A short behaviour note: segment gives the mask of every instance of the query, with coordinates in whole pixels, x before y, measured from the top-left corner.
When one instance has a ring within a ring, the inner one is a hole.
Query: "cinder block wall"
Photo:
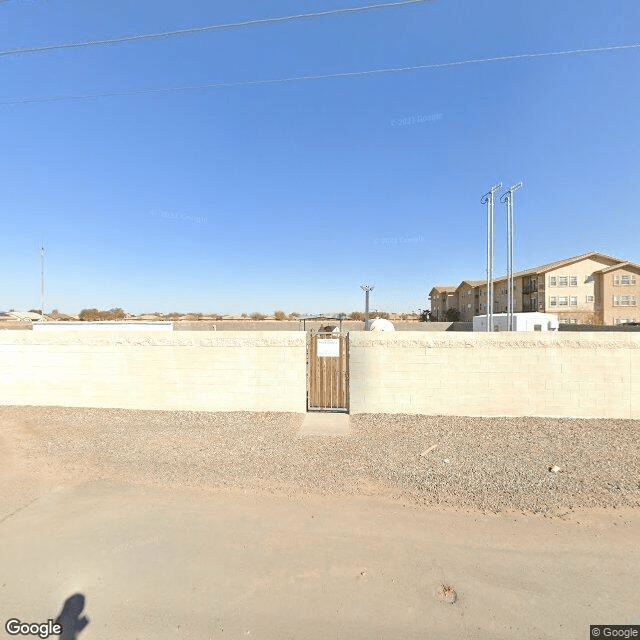
[[[611,334],[591,333],[563,335],[552,333],[494,333],[442,334],[430,336],[418,332],[384,333],[350,332],[350,413],[399,413],[436,415],[640,418],[640,336],[632,334]]]
[[[0,404],[172,410],[306,412],[306,336],[304,332],[227,332],[223,333],[181,332],[177,334],[100,333],[75,331],[48,333],[25,331],[0,332]]]

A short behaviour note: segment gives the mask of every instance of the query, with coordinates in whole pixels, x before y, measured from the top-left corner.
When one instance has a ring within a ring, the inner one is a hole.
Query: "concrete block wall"
[[[217,333],[187,332],[161,334],[84,332],[78,330],[52,332],[12,331],[0,332],[0,404],[170,410],[306,412],[306,336],[304,332],[233,332]]]
[[[396,413],[438,415],[582,417],[597,418],[640,418],[640,335],[587,333],[581,335],[485,333],[427,335],[417,332],[374,334],[363,332],[350,332],[350,413]]]
[[[390,332],[377,334],[352,330],[350,337],[350,413],[407,413],[433,415],[504,416],[542,416],[640,419],[640,335],[628,333],[547,334]],[[306,334],[302,332],[181,332],[162,334],[128,333],[0,331],[0,404],[172,410],[306,412]]]

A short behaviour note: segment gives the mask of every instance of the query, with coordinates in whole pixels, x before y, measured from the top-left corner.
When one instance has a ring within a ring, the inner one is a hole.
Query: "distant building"
[[[431,314],[435,321],[444,321],[447,310],[452,308],[457,309],[457,304],[456,285],[436,285],[430,292],[429,297],[431,304]]]
[[[514,312],[540,312],[557,314],[561,323],[611,325],[640,321],[640,310],[637,303],[640,298],[640,264],[615,258],[596,252],[592,252],[523,271],[514,273]],[[487,280],[465,280],[458,285],[436,286],[430,291],[431,311],[436,319],[444,320],[447,309],[458,309],[461,321],[470,322],[474,316],[487,314]],[[507,313],[507,276],[494,279],[494,313]]]

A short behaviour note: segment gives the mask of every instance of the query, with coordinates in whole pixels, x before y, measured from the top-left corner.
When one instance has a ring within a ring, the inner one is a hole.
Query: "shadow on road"
[[[60,624],[62,628],[62,632],[59,637],[59,640],[76,640],[80,632],[89,624],[89,620],[86,616],[80,617],[85,605],[85,597],[81,594],[75,594],[66,600],[60,613],[54,623]]]

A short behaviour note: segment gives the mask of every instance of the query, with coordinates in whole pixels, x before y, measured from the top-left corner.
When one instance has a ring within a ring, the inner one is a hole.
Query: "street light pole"
[[[481,203],[487,205],[487,284],[487,332],[493,332],[493,267],[494,245],[494,201],[496,191],[502,188],[502,182],[490,189],[488,193],[483,196]]]

